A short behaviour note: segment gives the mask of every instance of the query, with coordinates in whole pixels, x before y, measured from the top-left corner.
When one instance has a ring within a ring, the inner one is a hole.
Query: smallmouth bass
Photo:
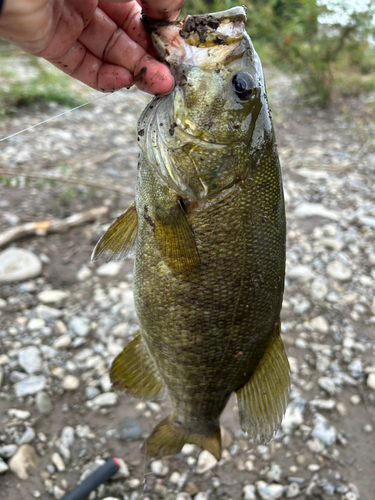
[[[138,122],[138,142],[141,149],[135,202],[113,223],[94,249],[93,259],[106,255],[110,260],[124,258],[135,243],[134,295],[140,330],[111,366],[111,379],[114,386],[138,397],[153,399],[166,387],[172,402],[172,413],[157,426],[143,446],[149,456],[170,455],[179,452],[186,442],[196,444],[219,458],[221,451],[219,418],[232,392],[236,392],[242,429],[252,438],[266,443],[277,430],[287,405],[289,385],[289,366],[280,335],[280,321],[285,269],[285,216],[281,174],[260,60],[245,29],[246,11],[242,6],[218,13],[192,16],[176,22],[150,22],[152,40],[160,59],[169,65],[177,84],[170,94],[156,97],[149,103]]]

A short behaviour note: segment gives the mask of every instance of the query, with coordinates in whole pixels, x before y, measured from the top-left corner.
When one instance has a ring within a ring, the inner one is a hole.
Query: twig
[[[358,388],[362,398],[367,412],[371,422],[374,428],[375,428],[375,417],[370,407],[367,396],[361,384],[358,384]]]
[[[0,176],[2,175],[14,177],[26,177],[47,180],[71,184],[80,185],[102,189],[110,191],[118,192],[124,194],[134,194],[134,190],[128,187],[108,186],[98,182],[88,181],[75,177],[70,176],[69,178],[62,177],[38,173],[32,172],[16,172],[16,171],[0,169]]]
[[[48,233],[57,232],[63,232],[73,227],[76,227],[100,218],[108,213],[108,207],[100,207],[75,214],[62,220],[55,219],[36,222],[30,222],[8,229],[0,234],[0,248],[14,241],[23,237],[32,235],[43,236]]]

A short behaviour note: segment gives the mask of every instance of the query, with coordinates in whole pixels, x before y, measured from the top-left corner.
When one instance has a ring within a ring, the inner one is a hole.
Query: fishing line
[[[14,137],[29,130],[33,129],[45,123],[58,118],[83,107],[106,97],[111,94],[104,94],[92,100],[86,102],[73,108],[63,112],[59,114],[44,120],[40,122],[30,126],[24,129],[10,135],[0,139],[0,143],[6,140]]]

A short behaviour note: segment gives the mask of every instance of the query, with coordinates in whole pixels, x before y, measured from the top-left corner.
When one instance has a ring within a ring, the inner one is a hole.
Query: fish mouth
[[[211,14],[195,15],[188,15],[184,19],[172,22],[146,19],[146,25],[159,59],[171,67],[172,72],[175,67],[184,64],[200,67],[209,70],[220,64],[224,64],[233,51],[238,47],[245,34],[246,11],[245,7],[235,7],[228,10]]]

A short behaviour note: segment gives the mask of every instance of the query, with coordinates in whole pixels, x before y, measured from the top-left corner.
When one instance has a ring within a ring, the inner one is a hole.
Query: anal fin
[[[105,254],[107,262],[115,260],[124,260],[134,245],[137,236],[138,222],[135,201],[128,209],[115,219],[103,236],[102,236],[94,248],[91,259],[93,262]]]
[[[144,443],[141,450],[150,457],[157,457],[173,455],[179,453],[186,443],[194,444],[210,452],[219,461],[221,452],[221,438],[220,427],[218,426],[209,433],[203,434],[199,434],[192,430],[188,430],[184,429],[179,425],[174,422],[172,414],[159,423],[153,431],[150,437]]]
[[[115,359],[112,365],[110,373],[110,378],[114,388],[124,391],[137,397],[141,397],[147,399],[152,399],[156,398],[163,388],[163,383],[157,372],[157,369],[146,348],[142,343],[139,332],[137,332],[134,338]]]
[[[247,383],[242,387],[236,391],[238,403],[241,424],[242,430],[250,436],[254,441],[258,439],[262,442],[268,442],[277,430],[281,422],[287,406],[290,383],[290,370],[288,361],[279,331],[276,331],[269,344],[260,362]]]

